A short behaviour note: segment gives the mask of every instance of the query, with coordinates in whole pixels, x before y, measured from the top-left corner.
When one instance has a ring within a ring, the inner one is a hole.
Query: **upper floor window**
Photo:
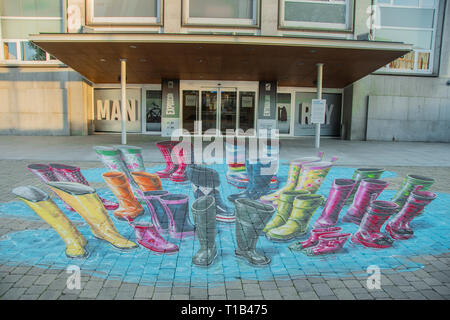
[[[63,0],[0,0],[0,21],[1,25],[0,32],[0,37],[2,48],[0,51],[0,60],[9,63],[27,62],[40,63],[55,60],[47,53],[27,40],[30,34],[46,33],[58,33],[63,32],[64,28],[63,13]]]
[[[202,0],[183,0],[183,25],[196,25],[225,26],[248,27],[257,27],[259,23],[259,4],[260,0],[210,0],[206,1]]]
[[[279,0],[279,24],[280,28],[305,29],[327,30],[336,31],[351,31],[353,24],[353,0]]]
[[[439,0],[377,0],[374,15],[373,27],[372,29],[374,40],[379,41],[387,41],[402,42],[413,45],[413,51],[387,65],[382,71],[397,72],[422,73],[432,73],[435,53],[436,38],[438,23],[438,18]]]
[[[86,4],[87,8],[87,23],[90,25],[108,25],[112,24],[119,25],[161,25],[161,0],[87,0]]]

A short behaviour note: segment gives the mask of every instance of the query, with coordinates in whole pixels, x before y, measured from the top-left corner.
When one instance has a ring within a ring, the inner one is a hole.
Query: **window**
[[[161,0],[91,0],[87,0],[87,22],[91,25],[106,25],[110,24],[121,25],[161,25]]]
[[[331,30],[334,31],[351,31],[353,23],[353,0],[312,0],[308,1],[304,0],[279,0],[279,18],[280,28],[305,29]]]
[[[1,41],[3,49],[0,55],[0,59],[5,62],[43,62],[52,60],[48,54],[27,40],[30,34],[35,34],[44,32],[55,33],[63,32],[63,0],[0,0],[0,5]]]
[[[259,5],[259,0],[210,0],[206,1],[202,0],[183,0],[183,21],[184,25],[201,25],[224,26],[251,27],[258,27]]]
[[[372,27],[373,37],[375,41],[387,41],[402,42],[413,45],[413,51],[387,65],[382,71],[397,72],[422,73],[432,73],[433,69],[433,64],[435,43],[437,28],[439,0],[377,0],[375,10],[373,26]]]
[[[23,39],[21,40],[2,40],[3,48],[3,61],[8,62],[36,62],[57,61],[54,57],[44,51],[31,42]]]

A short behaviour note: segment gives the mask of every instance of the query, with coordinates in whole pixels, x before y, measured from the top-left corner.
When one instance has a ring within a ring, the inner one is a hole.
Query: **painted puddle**
[[[279,243],[271,242],[261,235],[257,247],[272,259],[272,263],[264,267],[254,267],[235,257],[235,224],[217,223],[218,233],[216,238],[218,249],[218,256],[212,265],[206,268],[192,265],[192,257],[200,246],[194,237],[181,240],[167,239],[179,245],[180,251],[172,255],[157,255],[142,247],[131,251],[122,252],[112,247],[106,242],[94,238],[88,226],[78,214],[67,211],[58,198],[54,200],[69,219],[76,223],[80,232],[89,240],[86,249],[91,253],[86,259],[70,259],[65,256],[65,244],[53,229],[29,230],[10,233],[0,239],[0,263],[8,265],[26,265],[54,269],[65,269],[70,265],[78,265],[83,273],[106,279],[120,280],[143,285],[204,287],[219,286],[225,282],[242,279],[255,280],[294,279],[319,276],[332,278],[349,276],[355,273],[365,275],[368,266],[377,265],[385,274],[416,270],[422,268],[421,264],[413,262],[407,258],[422,255],[435,255],[449,252],[450,216],[447,208],[450,203],[450,194],[438,193],[438,198],[427,207],[425,213],[413,221],[412,225],[416,235],[408,241],[396,241],[393,247],[388,249],[373,249],[347,242],[343,251],[333,255],[317,257],[309,257],[299,252],[291,252],[287,246],[293,242]],[[29,220],[41,220],[30,208],[20,201],[0,204],[0,218],[17,218]],[[318,193],[327,196],[334,178],[351,178],[355,168],[333,167]],[[163,189],[173,193],[189,194],[192,203],[194,199],[190,184],[179,184],[163,179]],[[219,173],[223,182],[220,188],[224,197],[240,191],[225,182],[226,165],[212,165]],[[134,233],[127,223],[118,220],[109,212],[118,231],[125,237],[134,241]],[[90,182],[103,182],[101,175],[106,169],[95,168],[81,171]],[[280,165],[278,176],[282,186],[287,179],[288,165]],[[346,232],[355,233],[358,226],[339,221],[338,225]],[[99,195],[110,200],[116,200],[109,188],[97,189]],[[386,190],[379,196],[380,200],[390,200],[396,191]],[[395,173],[386,171],[381,178],[395,177]],[[322,208],[318,208],[310,224],[320,216]],[[152,172],[160,170],[162,166],[150,168],[146,171]],[[139,219],[151,221],[148,212]],[[344,215],[349,206],[345,206],[340,215]]]

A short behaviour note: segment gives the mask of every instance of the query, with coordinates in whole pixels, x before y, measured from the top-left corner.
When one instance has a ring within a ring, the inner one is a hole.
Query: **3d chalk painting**
[[[105,167],[85,170],[64,164],[44,163],[29,165],[28,169],[49,186],[51,194],[33,186],[22,186],[12,190],[18,200],[0,204],[0,218],[14,217],[27,220],[44,220],[50,228],[12,232],[0,238],[0,261],[6,265],[25,265],[43,268],[64,269],[71,265],[78,265],[84,273],[106,279],[119,279],[126,282],[160,286],[221,286],[224,282],[242,279],[257,280],[290,279],[319,276],[343,277],[357,273],[364,274],[369,266],[378,265],[385,274],[421,269],[422,265],[411,260],[415,256],[449,252],[450,219],[447,205],[450,201],[450,194],[433,192],[433,178],[409,174],[397,190],[390,190],[386,178],[395,177],[395,173],[379,168],[340,168],[338,159],[322,153],[299,159],[278,162],[278,157],[271,158],[277,165],[250,160],[237,154],[238,146],[227,146],[227,162],[222,165],[190,165],[185,162],[186,154],[175,143],[163,142],[157,145],[166,160],[166,165],[145,168],[140,147],[96,147],[95,151]],[[93,189],[90,185],[95,182],[106,182],[108,188]]]

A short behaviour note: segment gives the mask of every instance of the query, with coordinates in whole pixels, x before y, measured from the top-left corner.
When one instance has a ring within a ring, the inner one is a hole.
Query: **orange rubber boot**
[[[116,197],[119,203],[119,208],[114,211],[114,216],[122,220],[134,219],[145,212],[141,205],[136,199],[132,192],[127,178],[124,173],[114,171],[112,172],[107,172],[102,175],[105,181]]]
[[[140,171],[142,172],[132,172],[131,174],[134,180],[139,186],[143,192],[152,191],[157,191],[162,190],[162,187],[160,177],[156,174],[149,173]]]

